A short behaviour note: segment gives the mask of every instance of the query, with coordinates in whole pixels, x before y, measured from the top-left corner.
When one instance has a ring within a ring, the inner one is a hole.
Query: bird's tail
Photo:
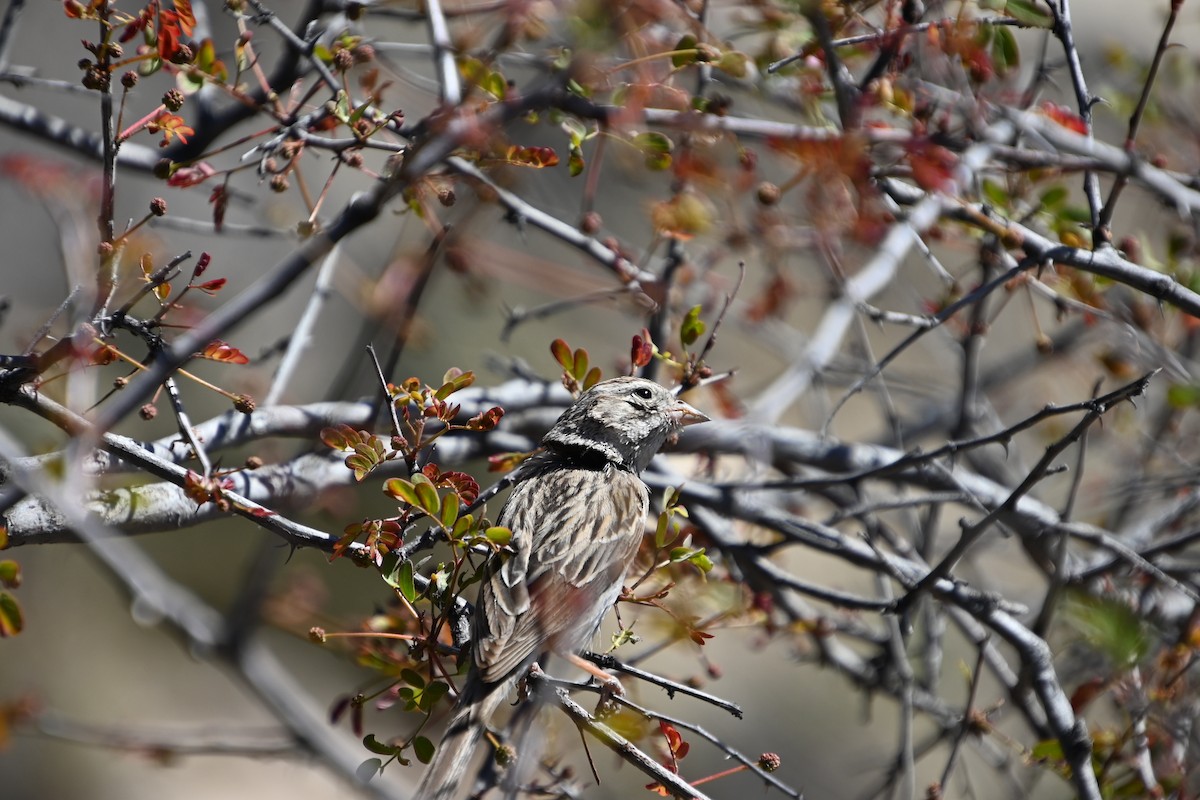
[[[492,686],[484,686],[473,680],[466,686],[448,723],[441,742],[414,795],[412,800],[452,800],[462,793],[462,785],[490,717],[504,700],[507,693]]]

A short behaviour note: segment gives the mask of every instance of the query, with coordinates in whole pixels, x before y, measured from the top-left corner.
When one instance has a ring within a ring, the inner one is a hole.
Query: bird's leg
[[[566,659],[579,668],[593,676],[599,682],[600,695],[596,709],[596,716],[600,717],[611,711],[615,711],[613,696],[625,696],[624,687],[616,677],[577,655],[573,654],[565,654]]]

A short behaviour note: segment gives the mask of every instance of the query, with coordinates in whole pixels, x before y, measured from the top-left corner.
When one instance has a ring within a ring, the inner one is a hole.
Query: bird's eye
[[[641,399],[649,400],[653,395],[652,390],[647,387],[639,387],[634,390],[634,394]]]

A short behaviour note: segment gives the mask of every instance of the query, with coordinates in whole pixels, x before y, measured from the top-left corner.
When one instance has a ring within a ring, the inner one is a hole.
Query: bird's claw
[[[596,708],[595,715],[599,719],[614,714],[620,708],[615,697],[624,697],[626,693],[624,687],[618,679],[610,674],[602,678],[598,677],[599,689],[599,697]]]

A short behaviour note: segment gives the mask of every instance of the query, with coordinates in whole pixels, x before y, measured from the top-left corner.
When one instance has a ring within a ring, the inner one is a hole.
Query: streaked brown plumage
[[[622,377],[599,383],[583,394],[560,418],[542,440],[543,450],[525,463],[521,482],[515,487],[496,521],[513,530],[512,555],[492,561],[476,606],[471,669],[441,743],[414,797],[418,800],[448,800],[458,795],[485,725],[507,696],[508,690],[544,651],[574,655],[589,643],[608,608],[616,601],[625,575],[640,545],[648,507],[648,491],[638,476],[669,437],[688,425],[708,418],[660,386],[642,378]]]

